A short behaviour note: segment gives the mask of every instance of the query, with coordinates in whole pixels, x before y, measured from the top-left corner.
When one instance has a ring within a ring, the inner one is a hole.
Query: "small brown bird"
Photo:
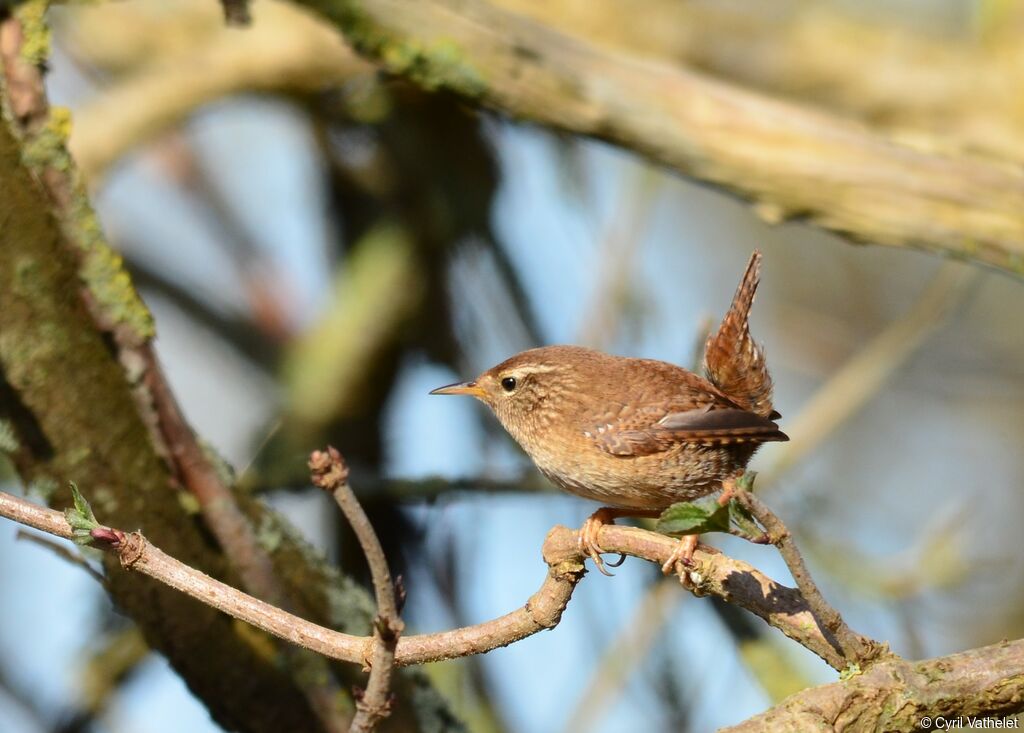
[[[524,351],[482,373],[476,380],[441,387],[430,394],[466,394],[483,401],[546,477],[562,489],[607,504],[590,517],[580,531],[580,545],[607,575],[596,538],[601,525],[623,516],[657,516],[674,502],[689,501],[728,486],[740,475],[762,442],[789,440],[774,421],[781,416],[772,408],[772,384],[761,348],[750,337],[747,318],[759,280],[760,252],[754,251],[730,309],[716,333],[710,335],[705,346],[704,377],[663,361],[613,356],[577,346],[550,346]],[[663,569],[669,573],[680,560],[688,564],[696,543],[696,536],[685,538]]]

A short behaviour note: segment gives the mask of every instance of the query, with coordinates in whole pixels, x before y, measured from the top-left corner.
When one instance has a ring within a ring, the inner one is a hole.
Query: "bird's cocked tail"
[[[772,405],[773,384],[767,368],[763,349],[754,342],[749,332],[748,318],[759,281],[761,257],[760,252],[755,250],[750,259],[742,280],[736,292],[730,308],[716,332],[709,336],[705,346],[704,369],[706,378],[741,407],[765,418],[777,417]]]

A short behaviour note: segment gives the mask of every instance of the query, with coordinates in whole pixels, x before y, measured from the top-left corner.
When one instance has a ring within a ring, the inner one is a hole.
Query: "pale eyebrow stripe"
[[[550,365],[533,365],[514,371],[528,373],[550,373],[558,370],[558,367]]]

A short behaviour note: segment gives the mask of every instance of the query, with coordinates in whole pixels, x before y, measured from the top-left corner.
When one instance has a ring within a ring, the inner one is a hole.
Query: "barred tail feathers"
[[[764,417],[768,417],[773,414],[772,399],[772,381],[768,371],[763,349],[753,340],[749,332],[748,318],[760,277],[761,253],[755,250],[751,257],[730,308],[716,332],[709,336],[705,346],[704,371],[708,380],[742,407]]]

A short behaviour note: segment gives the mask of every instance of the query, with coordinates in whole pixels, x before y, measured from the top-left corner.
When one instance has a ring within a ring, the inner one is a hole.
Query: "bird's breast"
[[[663,509],[678,501],[690,501],[720,488],[722,480],[744,467],[752,451],[743,455],[717,447],[680,444],[660,454],[631,457],[611,456],[583,439],[570,444],[550,445],[535,445],[527,452],[539,470],[554,484],[565,491],[613,506],[640,509]]]

